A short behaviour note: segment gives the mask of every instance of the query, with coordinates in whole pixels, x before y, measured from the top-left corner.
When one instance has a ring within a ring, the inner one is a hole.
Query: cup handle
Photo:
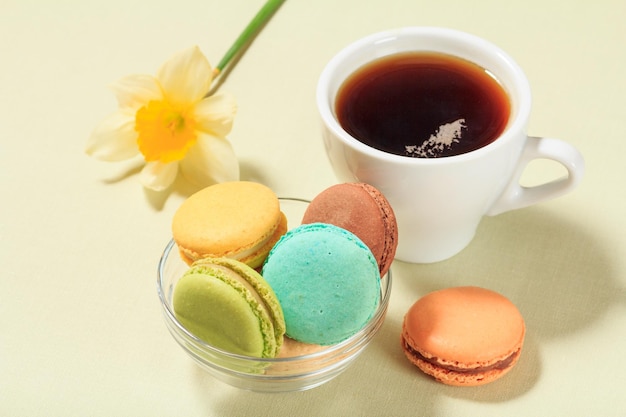
[[[574,189],[582,179],[584,172],[584,159],[577,149],[565,142],[554,138],[528,137],[520,159],[517,164],[512,178],[500,196],[486,214],[492,216],[508,211],[529,206],[539,202],[558,197]],[[563,165],[568,171],[567,177],[559,179],[543,184],[531,187],[522,187],[519,182],[522,174],[531,161],[538,158],[553,160]]]

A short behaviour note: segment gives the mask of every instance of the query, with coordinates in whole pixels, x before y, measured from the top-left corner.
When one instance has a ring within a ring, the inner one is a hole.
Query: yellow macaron
[[[269,251],[277,241],[287,230],[287,219],[280,209],[280,202],[272,190],[259,183],[243,181],[235,181],[213,185],[197,192],[184,201],[174,215],[172,223],[172,234],[183,259],[189,264],[199,259],[210,257],[215,258],[225,257],[237,260],[246,264],[253,268],[259,268],[263,263]]]

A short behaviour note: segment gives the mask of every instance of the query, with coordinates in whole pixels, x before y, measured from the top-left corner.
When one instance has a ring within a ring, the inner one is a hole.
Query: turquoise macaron
[[[379,266],[370,249],[354,234],[340,227],[322,223],[312,223],[299,226],[286,233],[271,250],[262,270],[262,275],[275,292],[284,313],[287,336],[301,342],[322,345],[335,344],[347,339],[363,328],[374,314],[379,304],[381,295]]]

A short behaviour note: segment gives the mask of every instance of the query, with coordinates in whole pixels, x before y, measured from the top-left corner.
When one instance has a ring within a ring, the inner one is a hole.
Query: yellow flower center
[[[165,163],[176,161],[183,159],[190,147],[196,143],[195,122],[186,112],[175,108],[169,103],[165,101],[153,101],[137,111],[135,118],[135,129],[138,133],[137,143],[140,151],[147,162],[158,161]]]

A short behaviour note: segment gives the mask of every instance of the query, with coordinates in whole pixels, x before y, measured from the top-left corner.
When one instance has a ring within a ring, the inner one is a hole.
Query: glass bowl
[[[371,341],[384,321],[391,293],[392,277],[390,272],[381,279],[380,303],[375,313],[368,323],[357,333],[348,339],[335,345],[322,347],[312,353],[289,357],[263,358],[252,357],[235,354],[214,347],[201,340],[188,331],[175,317],[172,302],[173,290],[178,280],[189,267],[180,257],[175,243],[172,239],[167,245],[158,264],[157,288],[167,328],[178,344],[204,369],[217,379],[232,386],[248,390],[263,392],[278,392],[301,391],[314,388],[331,380],[349,367]],[[291,227],[298,226],[309,201],[292,198],[280,198],[281,209],[285,214]]]

